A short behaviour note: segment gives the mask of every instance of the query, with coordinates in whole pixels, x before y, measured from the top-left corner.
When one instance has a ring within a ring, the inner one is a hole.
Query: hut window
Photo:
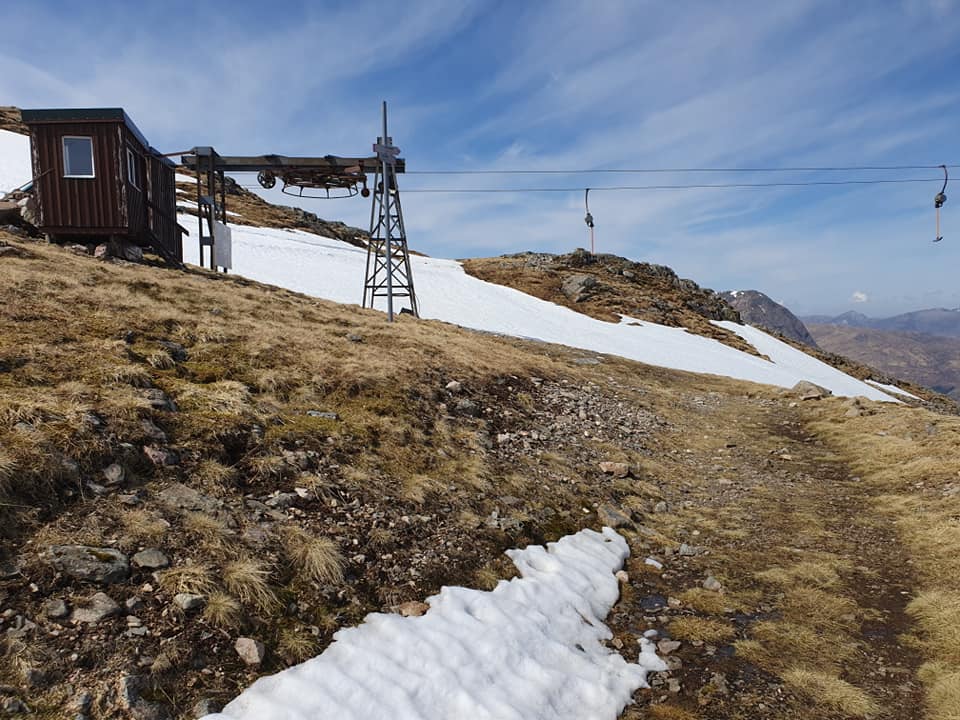
[[[92,137],[65,136],[62,138],[64,159],[64,176],[75,178],[95,178],[92,141]]]
[[[140,189],[140,184],[138,180],[138,168],[137,157],[133,150],[128,147],[126,152],[127,160],[127,166],[128,180],[135,188]]]

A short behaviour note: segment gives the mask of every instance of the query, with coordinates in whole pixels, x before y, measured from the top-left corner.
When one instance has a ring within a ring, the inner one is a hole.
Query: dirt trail
[[[805,428],[805,407],[784,399],[707,396],[691,398],[700,420],[691,427],[690,406],[681,409],[668,442],[672,448],[659,483],[669,511],[650,515],[646,523],[663,537],[637,538],[631,568],[631,590],[614,622],[617,630],[653,628],[682,644],[670,653],[672,673],[656,678],[653,691],[642,691],[639,706],[626,712],[624,718],[831,718],[875,716],[908,720],[922,717],[922,689],[915,677],[920,655],[900,642],[910,625],[904,609],[912,596],[911,568],[887,523],[871,512],[867,488]],[[664,562],[664,572],[652,573],[641,564],[648,554]],[[724,585],[720,593],[703,590],[702,582],[710,574]],[[666,606],[649,613],[652,595],[666,598]],[[693,547],[690,557],[676,553],[681,542]]]

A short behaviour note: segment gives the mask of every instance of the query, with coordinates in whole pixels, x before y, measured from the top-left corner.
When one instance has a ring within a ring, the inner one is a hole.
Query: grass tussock
[[[668,628],[671,637],[682,640],[693,641],[699,640],[708,643],[721,643],[729,641],[735,637],[735,628],[729,624],[717,620],[692,616],[684,616],[671,621]]]
[[[837,711],[848,717],[869,717],[878,713],[880,708],[874,700],[862,690],[839,678],[823,672],[801,669],[793,669],[783,673],[783,678],[791,687],[805,695],[816,705]]]
[[[208,596],[217,588],[217,574],[214,568],[207,564],[197,563],[170,568],[159,573],[159,585],[169,594],[187,593]]]
[[[304,628],[284,628],[279,634],[277,641],[277,653],[290,663],[297,663],[302,662],[316,655],[318,647],[317,639]]]
[[[234,630],[240,626],[242,615],[240,603],[228,594],[221,592],[213,592],[207,599],[203,612],[203,618],[215,627],[226,630]]]
[[[270,573],[261,562],[249,557],[241,557],[225,564],[222,570],[222,581],[227,590],[240,601],[242,605],[253,607],[262,612],[270,612],[276,608],[278,601],[269,584]]]
[[[299,528],[291,527],[284,530],[283,537],[284,550],[297,573],[307,579],[322,584],[338,585],[342,582],[345,562],[337,544],[328,538],[316,537]]]

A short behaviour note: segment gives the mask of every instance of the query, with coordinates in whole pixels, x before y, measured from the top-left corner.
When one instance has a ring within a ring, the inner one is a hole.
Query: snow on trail
[[[654,365],[700,373],[713,374],[789,388],[805,378],[830,389],[836,394],[896,402],[894,398],[878,389],[853,378],[752,327],[718,323],[742,336],[771,358],[771,362],[685,330],[624,318],[620,324],[607,323],[515,290],[468,276],[457,261],[411,256],[412,269],[422,316],[476,329],[559,344],[616,355]],[[232,225],[234,273],[336,302],[357,304],[361,301],[366,251],[341,242],[304,232]],[[185,261],[197,263],[197,248],[191,237],[184,240]],[[181,216],[180,222],[190,230],[195,226],[195,217]]]
[[[32,177],[32,169],[30,151],[30,141],[28,136],[0,129],[0,195],[19,187],[30,181]]]
[[[333,643],[318,658],[258,680],[217,714],[206,716],[206,720],[380,720],[451,720],[615,720],[636,689],[645,686],[648,672],[668,669],[649,641],[641,638],[638,663],[629,663],[602,644],[613,636],[603,621],[620,594],[615,574],[630,553],[625,539],[608,527],[601,533],[586,529],[547,545],[507,551],[523,577],[503,580],[490,592],[448,586],[427,600],[430,610],[420,618],[373,613],[360,626],[336,632]]]

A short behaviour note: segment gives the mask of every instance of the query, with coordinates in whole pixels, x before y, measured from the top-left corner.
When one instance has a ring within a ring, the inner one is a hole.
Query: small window
[[[138,166],[137,155],[132,149],[128,147],[126,152],[127,160],[127,172],[129,181],[134,188],[141,189],[138,179]]]
[[[66,136],[62,138],[64,155],[64,176],[75,178],[91,178],[95,177],[92,141],[92,137],[76,137]]]

